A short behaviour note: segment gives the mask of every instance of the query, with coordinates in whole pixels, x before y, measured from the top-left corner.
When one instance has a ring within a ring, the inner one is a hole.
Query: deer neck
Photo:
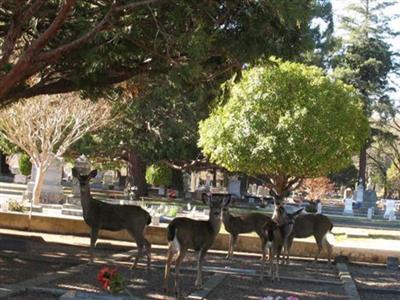
[[[82,185],[80,183],[81,206],[82,204],[83,214],[85,216],[88,214],[89,210],[91,196],[90,192],[90,188],[89,185]]]
[[[213,212],[210,212],[209,218],[209,222],[213,230],[215,236],[216,235],[219,233],[221,227],[221,223],[222,223],[221,217],[217,218],[216,219],[213,215]]]

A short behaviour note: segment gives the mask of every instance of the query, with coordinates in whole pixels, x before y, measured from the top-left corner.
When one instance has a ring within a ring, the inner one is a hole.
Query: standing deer
[[[81,201],[83,212],[83,217],[86,223],[91,229],[90,236],[91,240],[90,244],[91,248],[91,261],[93,261],[94,249],[98,235],[99,230],[102,229],[113,231],[118,231],[126,229],[130,235],[134,238],[138,248],[134,263],[132,264],[131,269],[136,267],[139,259],[142,255],[143,247],[146,247],[147,261],[147,270],[150,270],[151,258],[151,245],[144,236],[144,231],[147,225],[151,224],[151,218],[150,214],[139,206],[131,205],[115,205],[106,203],[91,197],[89,181],[97,175],[97,170],[93,170],[87,175],[81,175],[74,167],[71,174],[79,180],[80,187]]]
[[[211,246],[220,230],[222,209],[224,206],[228,205],[231,199],[231,195],[227,194],[215,194],[208,195],[204,193],[202,197],[203,202],[207,204],[210,208],[208,221],[200,220],[195,220],[183,217],[175,218],[169,225],[167,229],[167,237],[169,245],[164,277],[164,290],[167,291],[168,287],[168,280],[170,273],[170,267],[175,255],[175,292],[179,299],[181,295],[180,284],[180,267],[188,249],[192,249],[198,251],[197,268],[197,274],[195,286],[200,289],[202,285],[202,268],[203,260],[208,250]]]
[[[281,232],[283,238],[284,252],[287,251],[287,247],[289,238],[292,234],[295,223],[295,217],[300,214],[303,210],[303,208],[302,208],[298,210],[293,213],[287,213],[283,205],[283,203],[282,199],[276,198],[274,200],[274,205],[275,205],[273,214],[272,219],[277,225],[278,227]]]
[[[230,214],[228,206],[223,208],[223,223],[226,230],[230,233],[229,246],[228,253],[226,257],[228,260],[233,257],[234,252],[234,248],[237,241],[238,235],[242,233],[249,233],[255,231],[260,238],[262,250],[263,248],[264,250],[266,241],[265,242],[263,231],[263,225],[268,221],[272,219],[270,217],[261,213],[253,213],[245,214],[237,216]],[[261,259],[265,259],[264,255]]]
[[[331,242],[329,240],[333,236],[331,232],[333,225],[329,218],[327,216],[320,214],[302,214],[295,217],[293,229],[287,240],[285,244],[284,255],[284,261],[286,252],[286,263],[289,264],[290,262],[290,252],[294,238],[306,238],[312,236],[314,236],[318,249],[315,258],[314,262],[317,262],[319,257],[320,253],[324,246],[326,247],[328,254],[328,263],[331,264],[332,248]]]
[[[269,255],[270,267],[270,271],[271,281],[274,282],[274,280],[280,281],[279,274],[278,266],[279,262],[279,258],[282,248],[284,244],[284,233],[280,227],[279,227],[278,223],[270,219],[263,226],[263,238],[266,242],[265,246],[263,249],[263,257],[268,248]],[[265,259],[263,259],[262,262],[261,281],[263,281],[265,266]]]

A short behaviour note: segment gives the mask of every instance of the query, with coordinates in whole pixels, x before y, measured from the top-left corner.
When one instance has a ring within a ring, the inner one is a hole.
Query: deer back
[[[322,237],[333,228],[333,224],[327,216],[320,214],[301,214],[296,217],[293,228],[292,235],[297,238],[305,238],[313,235],[317,237]]]

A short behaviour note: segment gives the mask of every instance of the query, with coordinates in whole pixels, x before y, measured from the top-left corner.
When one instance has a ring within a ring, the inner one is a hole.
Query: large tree
[[[367,133],[367,124],[358,98],[355,94],[354,89],[338,80],[333,80],[325,76],[320,68],[308,67],[301,64],[272,60],[266,65],[251,67],[243,72],[243,77],[238,83],[234,83],[228,101],[224,106],[216,108],[208,119],[200,124],[200,137],[199,144],[207,156],[214,162],[221,165],[231,171],[238,171],[257,176],[265,176],[269,185],[278,195],[282,196],[301,182],[302,178],[324,176],[332,172],[337,171],[349,164],[352,156],[359,148]]]
[[[110,121],[111,115],[110,105],[104,101],[92,102],[88,100],[82,100],[74,94],[67,94],[65,95],[39,96],[15,103],[0,111],[0,135],[26,152],[29,156],[36,169],[36,173],[32,200],[34,204],[39,204],[44,175],[54,158],[60,158],[70,146],[87,133],[102,127]]]
[[[278,1],[274,2],[258,1],[220,1],[195,3],[190,1],[168,5],[152,7],[150,20],[157,23],[156,28],[149,26],[135,40],[146,38],[147,33],[152,38],[143,42],[146,47],[129,49],[124,55],[130,51],[133,57],[145,49],[152,49],[144,55],[149,66],[154,72],[145,72],[119,86],[123,90],[115,104],[123,116],[116,126],[103,132],[101,136],[92,137],[96,144],[90,143],[91,136],[81,144],[81,151],[111,158],[122,158],[128,162],[129,171],[135,185],[145,188],[144,176],[147,163],[162,161],[178,168],[193,164],[193,160],[200,155],[196,143],[198,137],[197,122],[209,114],[209,105],[219,93],[221,84],[235,73],[240,74],[244,64],[253,62],[260,57],[274,54],[285,58],[298,59],[303,51],[315,49],[317,43],[319,28],[314,28],[311,21],[319,17],[330,20],[331,14],[329,2],[323,1]],[[165,49],[166,36],[170,42]],[[173,60],[170,53],[175,53]],[[161,59],[168,57],[172,59]]]
[[[284,55],[296,52],[299,47],[312,40],[310,32],[311,20],[317,13],[317,8],[326,5],[325,0],[302,0],[294,2],[289,0],[273,1],[191,1],[145,0],[140,1],[124,0],[111,1],[101,0],[90,1],[60,0],[45,1],[41,0],[19,1],[1,1],[0,16],[0,37],[1,41],[0,70],[0,105],[23,98],[41,94],[51,94],[82,90],[94,93],[100,88],[140,76],[163,72],[196,61],[197,70],[201,72],[203,66],[212,63],[219,66],[218,71],[202,79],[211,81],[220,75],[235,69],[240,69],[243,56],[258,56],[261,48],[266,52],[279,51]],[[216,51],[216,44],[225,45],[226,51]]]
[[[398,1],[370,0],[359,0],[351,4],[346,9],[347,15],[341,17],[341,25],[348,35],[342,50],[338,56],[334,59],[334,66],[336,69],[336,76],[355,87],[361,96],[364,113],[369,119],[374,112],[383,112],[388,110],[393,104],[388,93],[392,88],[389,81],[389,74],[398,70],[398,64],[395,59],[395,55],[386,39],[398,35],[390,27],[390,23],[392,18],[387,15],[390,9]],[[365,183],[367,160],[367,152],[372,140],[370,136],[364,143],[359,155],[359,181],[363,182],[365,189]]]

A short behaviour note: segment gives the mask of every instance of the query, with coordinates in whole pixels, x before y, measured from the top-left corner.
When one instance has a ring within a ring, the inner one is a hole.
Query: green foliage
[[[22,175],[29,176],[31,173],[32,168],[32,164],[30,160],[30,157],[25,153],[21,153],[20,157],[19,158],[19,168]]]
[[[171,182],[172,178],[172,171],[170,168],[163,165],[158,165],[152,164],[154,165],[149,166],[146,171],[146,180],[148,184],[159,186],[169,186]]]
[[[388,183],[388,189],[390,193],[399,192],[400,190],[400,175],[398,170],[394,164],[392,164],[387,173],[388,180],[387,185]]]
[[[214,162],[221,165],[231,171],[240,171],[250,174],[262,174],[274,177],[281,176],[316,177],[340,170],[350,164],[352,155],[358,151],[368,132],[367,121],[363,114],[359,99],[353,88],[339,81],[326,77],[321,69],[272,59],[267,64],[250,68],[244,71],[241,81],[233,85],[231,95],[226,105],[215,109],[209,118],[200,123],[200,135],[199,144],[205,153]]]
[[[349,165],[349,166],[337,172],[329,174],[328,177],[330,180],[334,182],[337,187],[338,187],[342,186],[354,188],[356,181],[357,183],[358,169],[352,164]]]
[[[310,25],[313,19],[318,17],[329,23],[332,17],[330,4],[325,1],[294,1],[286,0],[269,3],[241,1],[227,1],[202,2],[194,1],[176,1],[163,6],[139,9],[127,17],[125,24],[134,24],[135,30],[115,29],[119,33],[112,43],[101,43],[100,47],[89,46],[81,54],[85,59],[83,64],[74,64],[74,73],[77,67],[86,68],[91,64],[97,65],[91,72],[93,78],[102,77],[119,64],[135,67],[139,65],[145,70],[132,81],[124,84],[122,94],[115,93],[115,108],[122,117],[120,122],[96,135],[90,143],[85,144],[83,140],[76,145],[77,152],[112,159],[121,157],[125,159],[124,152],[135,151],[147,162],[156,162],[162,160],[185,162],[196,158],[200,152],[196,144],[198,137],[198,121],[208,117],[211,102],[219,95],[221,83],[242,70],[242,64],[256,61],[263,56],[278,55],[285,58],[298,58],[303,51],[308,50],[313,51],[315,47],[323,45],[322,39],[326,36],[317,28],[312,29]],[[87,83],[80,77],[88,72],[79,70],[79,81],[83,86]],[[137,63],[149,58],[145,65]],[[87,94],[94,95],[94,91],[90,90]]]
[[[180,209],[180,206],[175,206],[175,205],[173,206],[169,206],[167,213],[165,213],[165,216],[170,217],[176,217],[176,216]]]

